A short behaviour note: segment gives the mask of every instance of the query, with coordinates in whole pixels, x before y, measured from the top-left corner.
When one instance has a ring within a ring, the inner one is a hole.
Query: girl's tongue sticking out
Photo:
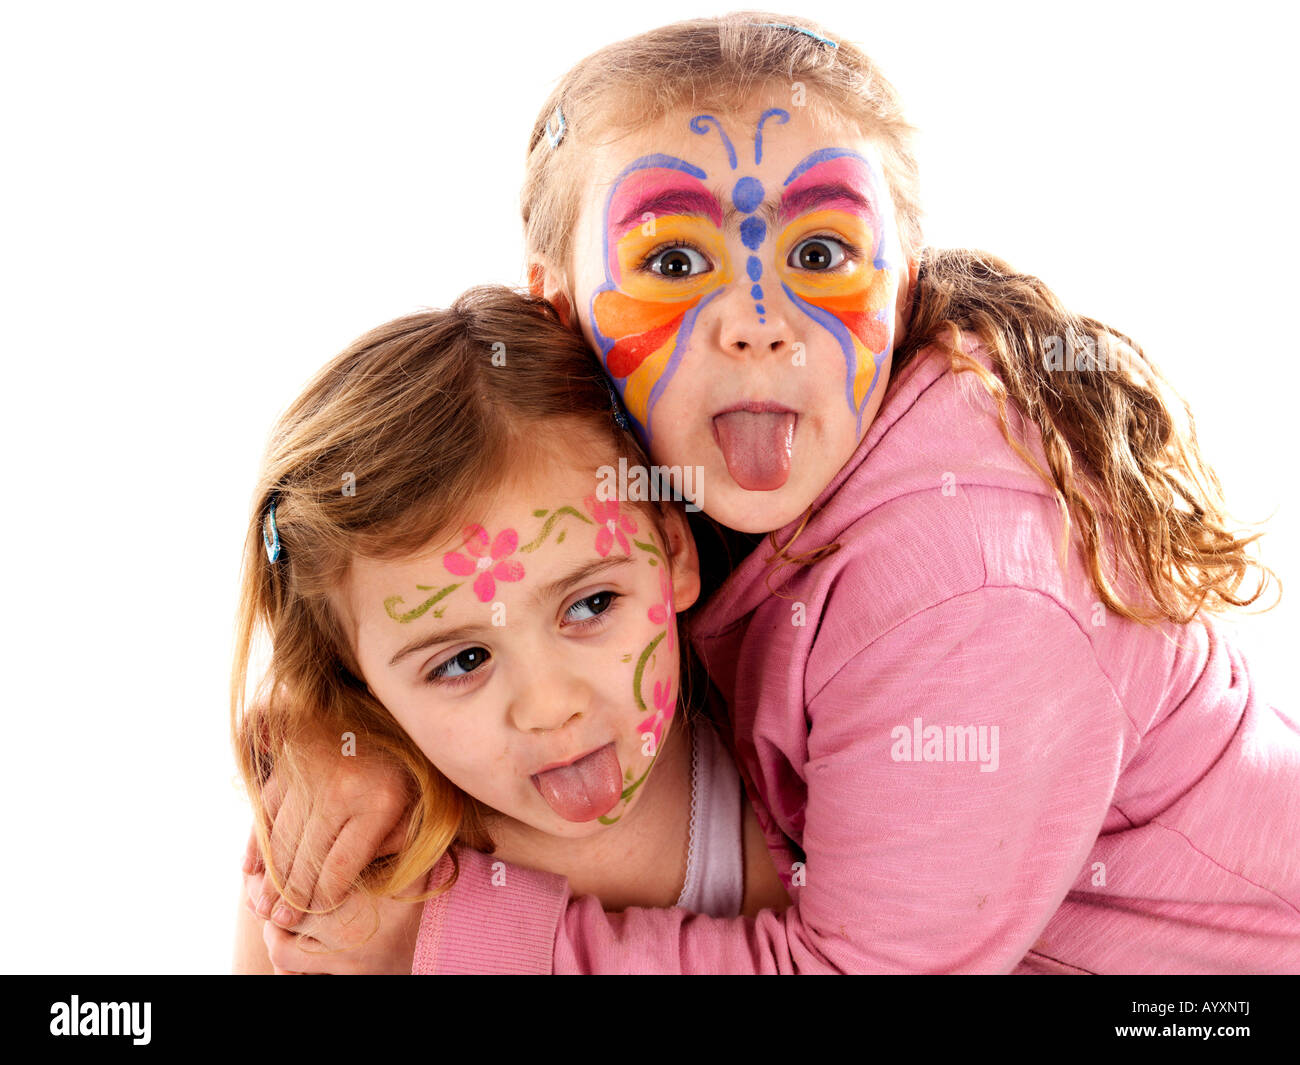
[[[789,478],[794,431],[797,415],[785,409],[738,409],[717,414],[713,419],[714,433],[731,476],[741,488],[751,491],[771,491],[781,488]]]
[[[622,791],[622,774],[614,743],[610,743],[570,764],[538,773],[532,776],[533,783],[550,807],[561,817],[571,822],[586,822],[605,814],[619,801]]]

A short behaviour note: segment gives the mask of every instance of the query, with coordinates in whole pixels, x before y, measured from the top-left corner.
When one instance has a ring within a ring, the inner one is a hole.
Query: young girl
[[[465,850],[456,888],[427,904],[414,957],[416,972],[504,969],[563,972],[1300,972],[1300,742],[1296,725],[1255,691],[1247,665],[1209,614],[1257,600],[1246,538],[1230,531],[1215,479],[1137,344],[1098,322],[1067,312],[1044,285],[988,255],[923,247],[911,137],[893,89],[857,48],[800,19],[747,13],[674,25],[610,46],[574,67],[543,107],[530,146],[523,206],[534,283],[598,352],[656,464],[699,467],[705,513],[753,542],[754,549],[692,621],[689,635],[730,709],[738,760],[793,906],[729,920],[639,907],[614,916],[559,877],[536,876],[500,892],[490,886],[490,859]],[[292,936],[271,932],[273,958],[300,961]],[[299,923],[329,940],[329,921]]]
[[[718,916],[734,916],[786,901],[729,756],[705,720],[693,728],[676,712],[681,684],[675,609],[690,607],[699,588],[694,543],[680,508],[652,501],[624,502],[602,488],[601,469],[647,466],[638,444],[614,422],[609,389],[581,339],[560,325],[547,304],[497,288],[465,294],[450,311],[413,315],[374,330],[324,369],[279,423],[266,459],[247,540],[234,696],[241,766],[256,802],[268,767],[304,788],[301,766],[380,751],[405,774],[415,798],[407,832],[395,856],[369,880],[383,894],[421,883],[454,841],[567,877],[610,907],[675,905]],[[262,630],[270,638],[271,664],[260,694],[241,715],[254,637]],[[253,937],[241,967],[266,962]]]

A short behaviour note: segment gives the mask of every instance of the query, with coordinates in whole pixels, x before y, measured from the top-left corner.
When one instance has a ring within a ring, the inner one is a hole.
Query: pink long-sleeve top
[[[1243,656],[1210,621],[1147,628],[1102,609],[1075,543],[1060,565],[1062,517],[1045,483],[1003,439],[992,402],[972,374],[952,374],[945,357],[926,351],[899,374],[857,451],[821,495],[791,554],[838,541],[839,550],[811,565],[771,571],[766,541],[743,562],[691,623],[692,638],[731,711],[738,761],[793,905],[752,918],[712,918],[664,908],[606,914],[594,897],[572,897],[563,877],[511,867],[504,886],[493,886],[489,857],[464,851],[457,886],[426,904],[413,971],[551,973],[978,973],[1300,972],[1300,727],[1256,692]],[[1011,413],[1012,424],[1045,469],[1038,432]],[[969,338],[966,350],[989,362]],[[776,534],[786,543],[798,523]]]

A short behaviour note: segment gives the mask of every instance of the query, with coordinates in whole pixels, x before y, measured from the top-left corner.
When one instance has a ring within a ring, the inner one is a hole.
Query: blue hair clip
[[[548,139],[553,150],[557,148],[563,138],[566,128],[566,123],[560,105],[557,104],[553,118],[548,120],[545,128]],[[552,126],[553,119],[555,124],[554,130]]]
[[[269,562],[275,563],[280,556],[282,547],[276,522],[275,513],[278,499],[272,501],[268,510],[267,519],[263,521],[262,535]],[[270,525],[271,537],[267,535],[267,521]]]
[[[624,412],[617,393],[607,376],[605,381],[610,397],[612,413],[615,421],[622,430],[630,431],[631,427],[628,418]]]
[[[838,49],[838,43],[830,39],[803,27],[788,24],[772,23],[755,23],[754,25],[772,28],[777,28],[789,30],[808,36],[835,49]]]

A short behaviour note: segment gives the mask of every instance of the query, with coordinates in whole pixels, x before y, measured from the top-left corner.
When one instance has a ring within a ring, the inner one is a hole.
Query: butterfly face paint
[[[772,280],[801,311],[833,336],[845,360],[844,398],[860,435],[862,412],[875,387],[882,362],[892,348],[893,326],[889,313],[897,288],[896,268],[888,258],[882,212],[890,210],[887,188],[870,160],[851,149],[831,147],[807,155],[785,178],[780,193],[778,218],[785,226],[773,242],[761,210],[768,193],[758,175],[745,174],[735,179],[725,204],[706,186],[707,172],[672,154],[652,154],[633,161],[617,178],[606,201],[603,238],[606,278],[590,302],[597,342],[609,374],[618,384],[643,440],[651,440],[653,409],[685,356],[699,311],[725,285],[744,277],[760,324],[766,324],[764,303],[765,251],[772,257]],[[722,124],[714,115],[696,115],[688,123],[693,134],[717,132],[733,172],[738,166],[736,151]],[[759,115],[754,135],[754,167],[762,163],[764,123],[788,123],[789,112],[772,107]],[[732,264],[723,231],[724,214],[733,218],[746,253],[743,264]],[[859,259],[854,270],[839,270],[845,256],[831,247],[840,242]],[[809,262],[806,246],[819,229],[829,234]]]
[[[758,105],[743,115],[673,113],[597,152],[593,169],[599,193],[580,216],[571,273],[583,326],[657,464],[701,469],[708,514],[731,527],[753,532],[779,529],[808,507],[857,447],[881,402],[887,383],[904,262],[892,203],[877,148],[852,127],[816,120],[800,109]]]
[[[890,260],[879,205],[890,203],[883,181],[868,158],[845,148],[825,148],[807,157],[786,177],[781,195],[780,218],[788,222],[775,243],[782,289],[796,307],[833,336],[845,361],[844,396],[860,437],[864,410],[879,381],[881,367],[892,350],[894,335],[893,305],[897,294],[897,268]],[[838,270],[847,253],[859,257],[858,269]],[[810,259],[822,268],[815,270],[797,268],[811,263]]]
[[[687,348],[699,311],[729,279],[727,271],[691,271],[706,256],[716,263],[725,259],[725,245],[721,238],[723,207],[704,185],[705,172],[673,156],[653,155],[637,159],[622,172],[607,198],[604,236],[606,283],[592,296],[591,311],[598,345],[609,375],[615,381],[641,440],[650,440],[652,408],[669,384]]]

